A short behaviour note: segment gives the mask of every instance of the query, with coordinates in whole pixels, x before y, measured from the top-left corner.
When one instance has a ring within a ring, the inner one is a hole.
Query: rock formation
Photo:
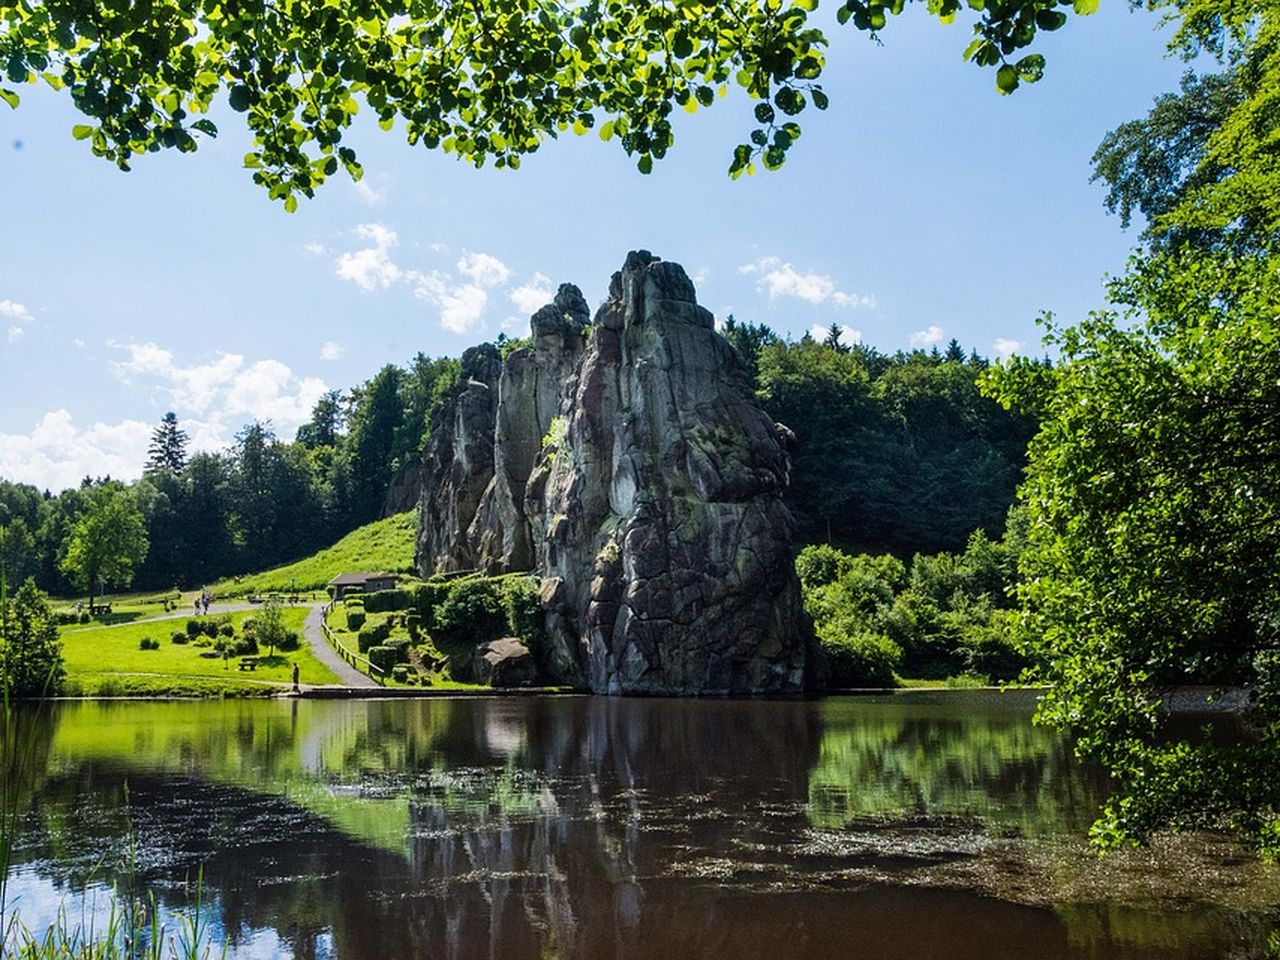
[[[776,424],[757,406],[738,353],[718,334],[682,268],[641,251],[628,255],[592,325],[579,289],[567,284],[532,320],[532,346],[513,351],[503,364],[492,347],[475,348],[463,356],[463,380],[434,416],[422,502],[419,565],[424,574],[464,569],[530,570],[540,575],[549,641],[539,659],[556,680],[608,693],[705,694],[797,693],[811,684],[820,667],[810,625],[802,609],[791,549],[791,519],[781,496],[788,482],[787,429]]]

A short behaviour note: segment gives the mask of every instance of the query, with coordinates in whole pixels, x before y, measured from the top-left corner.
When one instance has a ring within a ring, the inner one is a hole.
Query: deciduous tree
[[[111,586],[126,586],[131,583],[135,570],[148,552],[148,538],[142,514],[131,492],[114,483],[104,483],[87,490],[83,510],[75,521],[66,544],[61,566],[76,584],[88,590],[90,607],[103,587]]]

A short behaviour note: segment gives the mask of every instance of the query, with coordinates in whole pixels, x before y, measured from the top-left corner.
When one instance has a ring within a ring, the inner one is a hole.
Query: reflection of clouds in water
[[[519,717],[496,715],[485,718],[484,730],[486,743],[490,751],[495,755],[509,759],[515,757],[525,745],[525,728]]]
[[[96,880],[75,891],[37,873],[36,869],[28,866],[11,871],[6,894],[6,924],[14,917],[18,923],[11,928],[9,940],[0,949],[0,957],[8,950],[16,954],[21,941],[20,929],[38,941],[45,938],[50,927],[61,919],[63,927],[74,937],[92,938],[111,928],[114,914],[118,923],[123,904],[110,883]],[[244,926],[229,936],[219,921],[221,912],[217,900],[207,894],[201,919],[205,924],[205,945],[235,944],[228,952],[238,960],[275,960],[292,955],[292,951],[273,928],[252,929]],[[158,924],[164,941],[180,941],[187,931],[186,912],[171,909],[160,902],[158,906]],[[317,957],[332,956],[332,934],[321,937],[328,948],[315,953]],[[218,949],[209,949],[209,957],[218,955]]]

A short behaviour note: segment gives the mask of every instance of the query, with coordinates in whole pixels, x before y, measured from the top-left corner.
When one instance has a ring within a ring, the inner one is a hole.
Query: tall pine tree
[[[151,442],[148,450],[147,471],[179,473],[184,469],[186,462],[186,447],[189,439],[187,434],[179,428],[176,414],[171,411],[165,414],[159,425],[153,432]]]

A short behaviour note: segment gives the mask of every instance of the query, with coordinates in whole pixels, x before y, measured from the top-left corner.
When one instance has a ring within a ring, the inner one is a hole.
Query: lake
[[[697,701],[563,697],[449,700],[62,703],[53,707],[37,744],[37,772],[11,872],[10,896],[27,926],[37,930],[61,909],[78,921],[100,923],[114,883],[152,890],[166,915],[189,908],[202,874],[202,902],[229,957],[368,958],[758,958],[1211,958],[1260,956],[1280,916],[1280,874],[1207,834],[1184,836],[1098,860],[1085,839],[1107,783],[1075,760],[1065,736],[1031,725],[1029,692],[942,691],[813,701]]]

